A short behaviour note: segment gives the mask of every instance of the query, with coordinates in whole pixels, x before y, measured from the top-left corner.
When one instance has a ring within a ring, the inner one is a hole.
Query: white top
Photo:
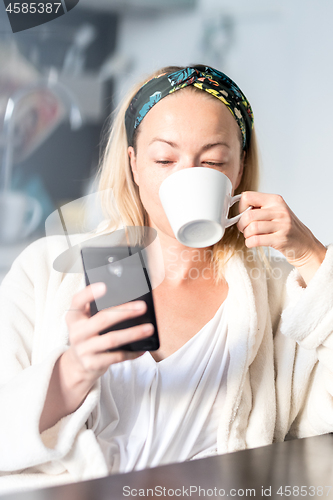
[[[93,419],[88,426],[93,429],[106,459],[110,473],[126,472],[211,455],[217,453],[217,430],[225,397],[226,377],[229,360],[227,341],[226,301],[224,301],[212,319],[196,334],[178,350],[157,363],[148,351],[141,357],[112,365],[102,378],[100,403],[91,417]]]

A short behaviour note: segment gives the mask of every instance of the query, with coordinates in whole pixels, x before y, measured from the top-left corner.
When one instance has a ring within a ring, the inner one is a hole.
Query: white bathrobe
[[[218,429],[217,442],[218,454],[265,445],[291,437],[305,437],[333,431],[333,245],[329,245],[324,261],[306,288],[297,272],[284,259],[272,259],[273,276],[266,274],[260,261],[253,252],[253,262],[246,262],[237,254],[227,263],[226,278],[229,286],[228,341],[230,360],[227,377],[227,393]],[[93,431],[88,428],[88,419],[99,401],[100,393],[100,380],[96,382],[83,403],[77,410],[40,435],[39,421],[54,364],[58,358],[68,347],[68,331],[64,320],[74,294],[85,286],[83,274],[61,273],[53,269],[53,260],[67,248],[65,237],[53,236],[35,241],[17,258],[0,289],[0,311],[1,333],[0,368],[0,493],[29,486],[36,487],[104,476],[108,474],[108,467]]]

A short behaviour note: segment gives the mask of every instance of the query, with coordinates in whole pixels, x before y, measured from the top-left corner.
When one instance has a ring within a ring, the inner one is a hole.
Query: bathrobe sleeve
[[[276,387],[278,396],[277,400],[280,417],[280,432],[289,434],[290,437],[304,437],[321,434],[333,431],[333,245],[328,245],[325,258],[317,272],[305,288],[301,277],[296,269],[291,270],[286,281],[286,291],[285,302],[278,331],[275,337],[275,358],[277,373]]]
[[[89,453],[89,440],[94,443],[94,436],[87,436],[86,422],[99,399],[99,383],[95,384],[83,403],[75,412],[63,418],[53,427],[39,434],[39,422],[54,365],[57,359],[69,347],[62,336],[59,340],[49,331],[41,331],[50,347],[44,357],[40,354],[38,361],[34,353],[38,347],[39,340],[36,335],[37,325],[40,331],[44,308],[48,308],[48,301],[52,301],[55,295],[54,289],[58,288],[60,277],[51,278],[52,269],[48,261],[46,237],[28,246],[15,261],[0,288],[0,327],[1,331],[0,366],[0,476],[14,472],[42,471],[59,474],[72,468],[77,478],[94,476],[94,459],[100,476],[108,472],[97,450],[97,456],[91,448],[91,462],[77,467],[81,449],[86,447]],[[91,472],[85,475],[83,471],[84,467]]]

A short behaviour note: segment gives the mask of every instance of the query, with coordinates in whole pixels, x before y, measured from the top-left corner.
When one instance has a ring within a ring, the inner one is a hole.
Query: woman
[[[258,169],[252,111],[248,101],[234,82],[213,68],[198,66],[188,68],[170,67],[157,71],[145,84],[137,86],[124,102],[114,122],[101,167],[100,189],[113,188],[119,216],[106,198],[103,205],[112,222],[104,231],[114,230],[121,222],[128,226],[148,226],[157,230],[165,265],[165,280],[153,290],[161,347],[154,353],[107,352],[112,348],[151,335],[151,324],[99,336],[98,332],[121,320],[143,314],[144,306],[138,301],[100,312],[90,318],[89,301],[106,293],[103,283],[85,287],[82,274],[62,274],[52,269],[52,263],[65,247],[61,237],[44,238],[29,246],[14,263],[2,286],[1,308],[2,328],[6,347],[0,354],[2,413],[0,419],[0,441],[6,444],[7,453],[0,458],[0,469],[8,483],[8,472],[15,473],[15,479],[38,477],[41,484],[94,477],[264,445],[290,437],[302,437],[333,431],[332,381],[333,351],[333,246],[324,247],[295,216],[280,196],[257,192]],[[162,181],[176,171],[197,166],[216,169],[229,177],[235,194],[243,192],[238,211],[253,207],[242,215],[237,225],[226,230],[224,237],[211,248],[193,249],[180,244],[173,234],[157,193]],[[286,257],[263,264],[262,253],[253,250],[262,246],[276,248]]]

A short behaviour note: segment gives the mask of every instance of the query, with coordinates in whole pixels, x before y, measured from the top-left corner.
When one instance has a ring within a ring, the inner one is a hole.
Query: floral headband
[[[165,73],[152,78],[145,83],[134,96],[125,113],[125,124],[128,142],[128,146],[133,146],[133,138],[135,130],[152,107],[164,97],[174,92],[190,85],[209,93],[224,103],[235,118],[240,128],[243,140],[243,150],[247,150],[250,143],[251,134],[253,127],[253,113],[249,102],[238,86],[227,75],[211,67],[198,65],[199,66],[187,67],[182,70],[170,73]]]

